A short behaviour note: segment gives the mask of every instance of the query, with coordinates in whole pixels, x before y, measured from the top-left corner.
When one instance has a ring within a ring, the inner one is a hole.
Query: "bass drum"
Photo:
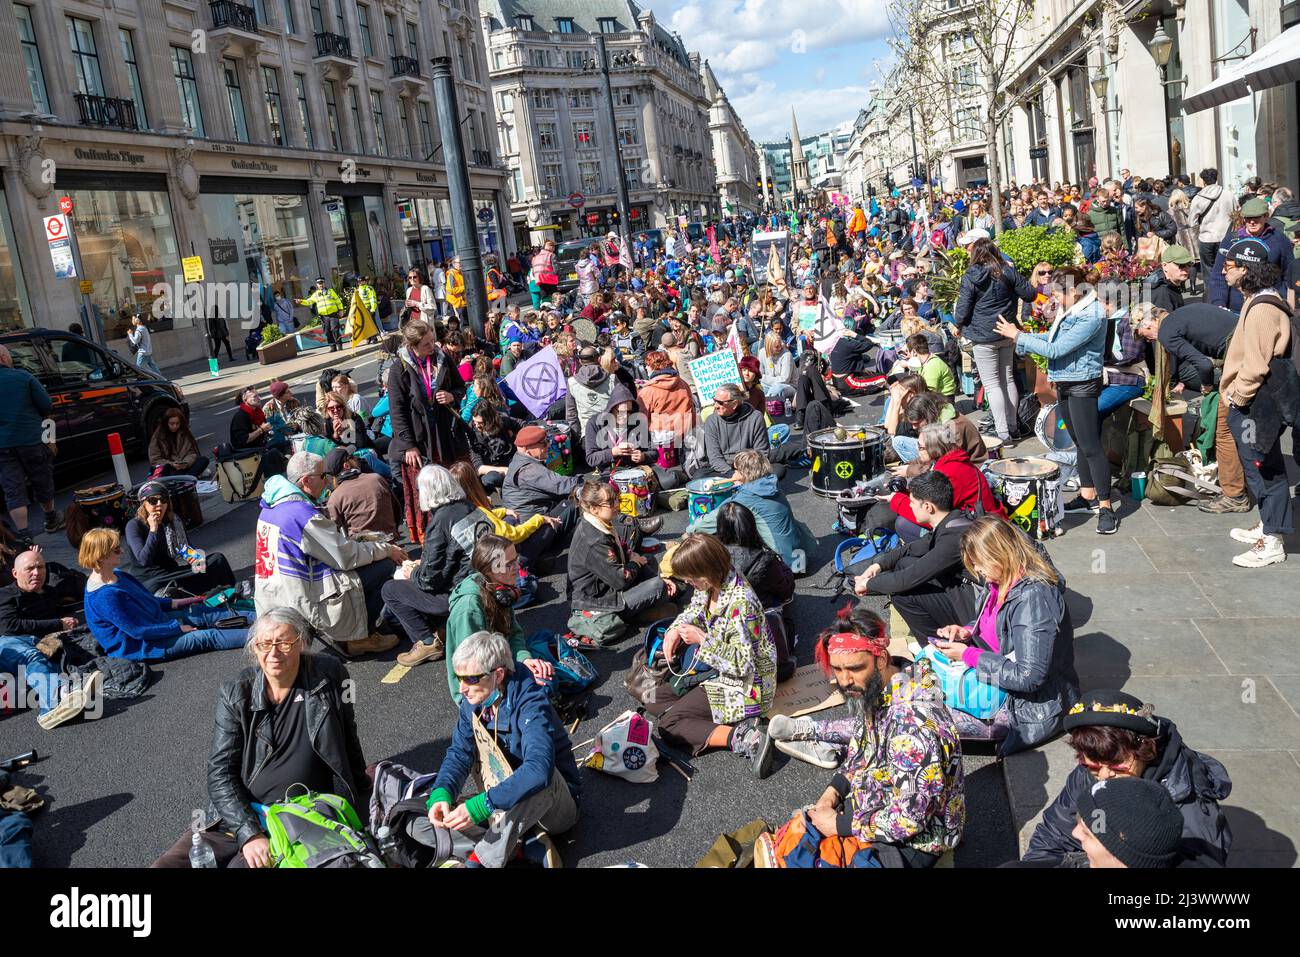
[[[812,458],[811,480],[813,492],[828,498],[838,498],[841,493],[880,474],[884,469],[884,446],[889,437],[883,428],[876,427],[861,427],[854,429],[833,428],[820,430],[811,434],[808,439],[809,452]]]
[[[1011,458],[986,463],[985,470],[993,494],[1001,501],[1011,522],[1031,536],[1039,540],[1062,535],[1064,513],[1060,497],[1060,468],[1054,463],[1042,458]]]

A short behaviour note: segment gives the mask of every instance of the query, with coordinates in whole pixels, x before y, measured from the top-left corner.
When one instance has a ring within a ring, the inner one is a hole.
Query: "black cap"
[[[324,466],[326,474],[337,477],[347,470],[347,461],[350,454],[345,448],[336,448],[327,453],[324,459]]]
[[[1070,710],[1065,717],[1063,723],[1066,730],[1082,727],[1113,726],[1123,728],[1145,736],[1156,736],[1160,728],[1152,706],[1145,704],[1138,698],[1117,690],[1097,690],[1086,693]]]
[[[1077,812],[1084,825],[1113,856],[1128,868],[1171,868],[1177,863],[1183,830],[1183,816],[1163,785],[1142,778],[1120,777],[1096,782],[1080,794],[1077,803]]]

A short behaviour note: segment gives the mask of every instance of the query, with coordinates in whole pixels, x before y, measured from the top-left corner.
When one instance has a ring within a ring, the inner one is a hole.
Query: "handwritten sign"
[[[729,349],[723,349],[697,358],[689,362],[688,367],[702,402],[711,404],[713,395],[718,387],[727,384],[740,384],[740,377],[735,354]]]
[[[809,664],[798,668],[788,680],[778,685],[770,715],[779,714],[794,717],[827,709],[843,704],[844,699],[841,693],[835,689],[817,664]]]

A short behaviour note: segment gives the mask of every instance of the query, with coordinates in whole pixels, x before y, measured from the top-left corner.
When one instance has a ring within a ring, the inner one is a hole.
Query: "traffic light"
[[[620,220],[620,213],[618,209],[611,210],[610,221],[613,223],[618,223]]]

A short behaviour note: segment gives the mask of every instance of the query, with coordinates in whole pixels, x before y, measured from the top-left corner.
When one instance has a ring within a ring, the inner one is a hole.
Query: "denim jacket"
[[[1028,353],[1040,355],[1048,359],[1048,377],[1050,382],[1083,382],[1098,378],[1102,375],[1107,319],[1103,307],[1091,292],[1057,320],[1046,334],[1023,333],[1016,338],[1016,352],[1021,355]]]

